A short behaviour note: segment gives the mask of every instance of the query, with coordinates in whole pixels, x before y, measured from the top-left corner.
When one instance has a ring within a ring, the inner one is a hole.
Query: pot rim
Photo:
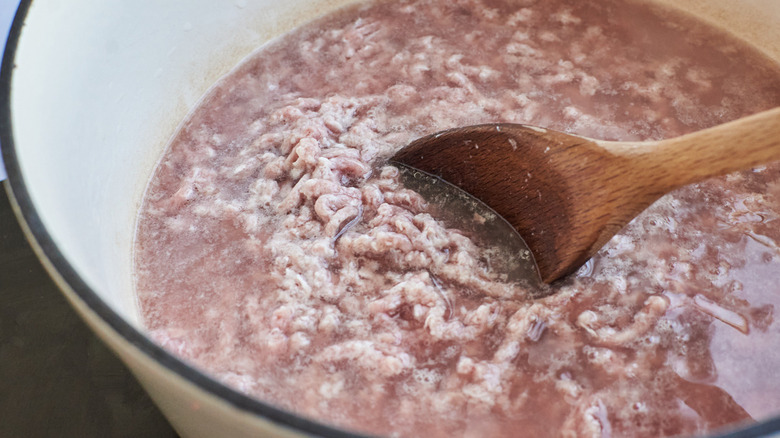
[[[235,407],[296,431],[325,437],[340,438],[360,438],[366,436],[335,428],[276,407],[232,389],[179,359],[156,344],[118,314],[85,282],[59,250],[34,207],[18,162],[12,124],[11,89],[15,67],[15,57],[23,26],[33,0],[21,0],[9,33],[0,73],[0,141],[2,145],[2,156],[8,176],[8,188],[12,194],[17,207],[15,211],[18,220],[26,225],[23,229],[29,242],[37,247],[36,255],[46,257],[55,271],[84,303],[118,335],[159,364],[182,377],[203,391],[224,401]]]
[[[57,247],[35,209],[24,180],[17,158],[12,125],[11,92],[17,47],[28,12],[33,0],[21,0],[9,32],[0,72],[0,140],[2,156],[8,177],[6,188],[10,193],[16,206],[14,210],[18,220],[27,226],[22,228],[29,242],[37,249],[36,254],[40,258],[46,257],[54,271],[49,273],[59,275],[76,295],[119,336],[160,365],[182,377],[199,389],[228,403],[232,406],[293,430],[324,437],[341,438],[355,438],[368,437],[305,418],[234,390],[195,368],[163,349],[130,324],[108,305],[79,275]],[[713,434],[712,438],[748,438],[761,437],[780,431],[780,414],[774,417],[742,428]]]

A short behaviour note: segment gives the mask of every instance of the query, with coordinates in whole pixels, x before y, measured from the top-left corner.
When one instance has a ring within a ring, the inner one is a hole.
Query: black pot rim
[[[311,435],[336,438],[359,438],[367,436],[338,429],[303,417],[240,393],[220,383],[174,356],[153,342],[125,320],[104,302],[92,288],[88,286],[58,249],[35,209],[25,183],[17,158],[12,124],[11,88],[15,66],[15,56],[24,23],[33,0],[21,0],[9,33],[0,73],[0,141],[10,189],[18,207],[17,218],[26,224],[32,235],[28,236],[34,243],[60,276],[77,296],[117,334],[136,348],[162,366],[184,378],[201,390],[226,402],[236,408],[256,415],[278,425]],[[773,418],[752,424],[737,430],[726,431],[711,436],[721,438],[748,438],[763,437],[780,431],[780,415]]]
[[[238,392],[220,383],[164,350],[131,325],[105,303],[91,287],[87,285],[57,247],[34,207],[18,162],[12,124],[11,89],[15,64],[15,56],[24,23],[33,0],[21,0],[8,37],[0,74],[0,143],[2,147],[2,154],[8,176],[8,182],[18,208],[17,218],[26,224],[32,234],[31,238],[51,265],[77,296],[114,331],[126,341],[159,364],[189,381],[201,390],[226,402],[238,409],[254,414],[277,425],[310,435],[337,438],[358,438],[366,436],[352,433],[317,422],[278,408]]]

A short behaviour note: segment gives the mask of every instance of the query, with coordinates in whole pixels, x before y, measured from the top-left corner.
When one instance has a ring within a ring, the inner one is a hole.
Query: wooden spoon
[[[478,198],[506,219],[521,234],[534,256],[543,282],[549,283],[576,270],[632,219],[664,194],[688,184],[780,159],[780,107],[701,131],[666,140],[642,142],[619,142],[595,140],[536,127],[516,124],[491,124],[452,129],[416,140],[397,153],[392,160],[440,177]]]

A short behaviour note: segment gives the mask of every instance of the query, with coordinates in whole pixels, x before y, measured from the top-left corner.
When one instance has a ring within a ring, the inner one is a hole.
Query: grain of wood
[[[637,215],[663,195],[682,186],[780,159],[780,107],[684,136],[653,142],[612,142],[595,140],[531,126],[514,124],[487,124],[449,130],[416,140],[394,155],[393,160],[438,176],[477,197],[501,215],[520,232],[534,255],[543,281],[550,283],[576,270]]]

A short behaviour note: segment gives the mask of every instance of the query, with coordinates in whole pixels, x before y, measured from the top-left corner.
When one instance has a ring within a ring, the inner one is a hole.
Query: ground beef
[[[575,275],[556,286],[553,295],[533,301],[492,268],[475,237],[444,224],[421,196],[404,188],[386,159],[413,138],[456,126],[488,122],[526,123],[612,140],[660,139],[690,132],[780,104],[780,69],[738,41],[681,15],[640,3],[612,0],[595,2],[514,0],[418,0],[362,4],[313,22],[269,44],[218,83],[176,134],[152,178],[139,217],[135,259],[138,298],[149,335],[167,349],[238,390],[319,421],[358,431],[399,436],[652,436],[699,433],[738,421],[764,418],[780,410],[780,384],[773,374],[780,365],[780,326],[773,318],[780,296],[780,163],[697,184],[666,196],[633,221]]]

